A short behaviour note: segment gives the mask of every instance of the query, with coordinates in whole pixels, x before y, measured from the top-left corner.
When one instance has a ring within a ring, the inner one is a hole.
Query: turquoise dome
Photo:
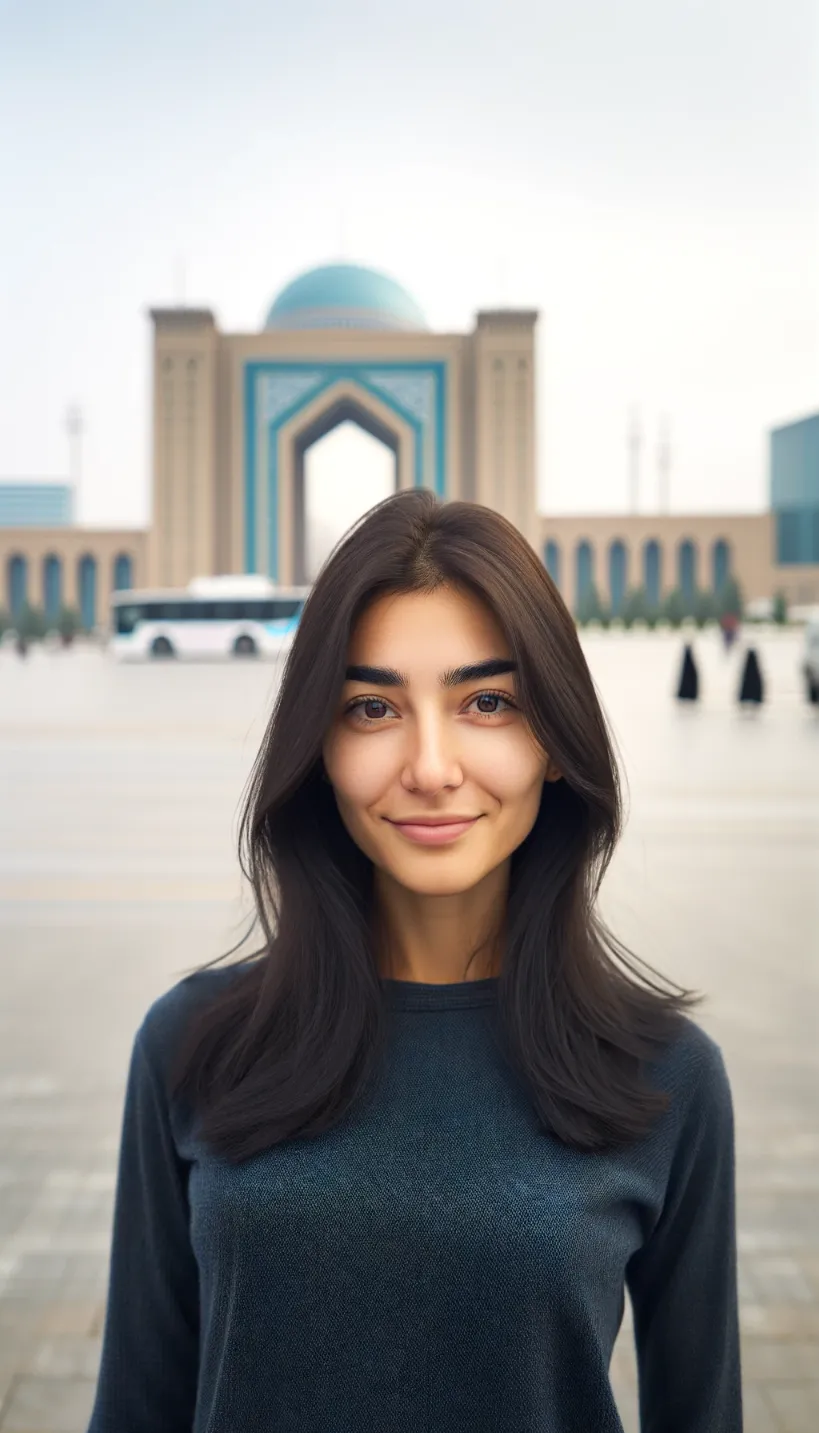
[[[414,300],[401,285],[387,275],[371,269],[349,264],[338,264],[313,269],[294,279],[276,297],[267,316],[264,329],[351,328],[389,330],[417,330],[426,328],[425,317]]]

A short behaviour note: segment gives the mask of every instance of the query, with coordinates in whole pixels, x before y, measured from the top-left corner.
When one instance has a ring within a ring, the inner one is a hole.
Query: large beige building
[[[791,601],[819,601],[819,562],[789,572],[776,566],[771,515],[548,517],[537,513],[535,459],[535,312],[512,310],[481,312],[468,333],[432,333],[407,291],[382,274],[347,264],[309,271],[288,285],[273,303],[261,332],[223,334],[210,309],[153,309],[153,441],[152,520],[148,531],[101,532],[78,528],[0,528],[0,566],[6,577],[5,605],[15,611],[25,601],[53,608],[58,599],[80,606],[87,624],[104,622],[111,590],[124,586],[182,587],[197,575],[260,572],[283,584],[306,581],[305,454],[313,443],[343,421],[353,420],[393,450],[397,487],[427,486],[446,498],[463,498],[490,505],[510,518],[540,553],[571,606],[592,580],[603,598],[619,601],[628,586],[645,585],[659,597],[674,586],[717,586],[729,570],[739,578],[747,598],[766,597],[782,587]]]

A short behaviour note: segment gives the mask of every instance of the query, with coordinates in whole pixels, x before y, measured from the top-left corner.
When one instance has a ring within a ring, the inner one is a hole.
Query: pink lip
[[[448,822],[444,821],[390,822],[409,839],[419,844],[430,845],[441,845],[455,840],[472,826],[480,818],[477,817]]]

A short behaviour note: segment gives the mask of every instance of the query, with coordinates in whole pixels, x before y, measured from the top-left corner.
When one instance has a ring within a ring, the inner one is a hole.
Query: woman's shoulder
[[[200,968],[185,976],[153,1001],[145,1013],[136,1035],[136,1040],[154,1063],[163,1064],[167,1055],[175,1048],[191,1016],[199,1009],[208,1004],[251,967],[252,961],[242,960],[229,965]]]
[[[709,1112],[730,1113],[732,1106],[731,1086],[722,1047],[717,1040],[688,1015],[682,1013],[677,1034],[652,1064],[652,1081],[672,1096],[672,1105],[681,1120],[699,1119]]]
[[[687,1014],[681,1014],[678,1033],[665,1050],[660,1062],[667,1072],[683,1082],[697,1084],[716,1078],[724,1067],[723,1051],[717,1040]]]

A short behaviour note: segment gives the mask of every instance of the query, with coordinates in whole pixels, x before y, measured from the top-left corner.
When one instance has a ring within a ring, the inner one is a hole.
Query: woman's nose
[[[448,723],[433,717],[418,723],[413,733],[404,773],[404,784],[411,788],[431,794],[445,787],[460,785],[463,779],[457,741]]]

